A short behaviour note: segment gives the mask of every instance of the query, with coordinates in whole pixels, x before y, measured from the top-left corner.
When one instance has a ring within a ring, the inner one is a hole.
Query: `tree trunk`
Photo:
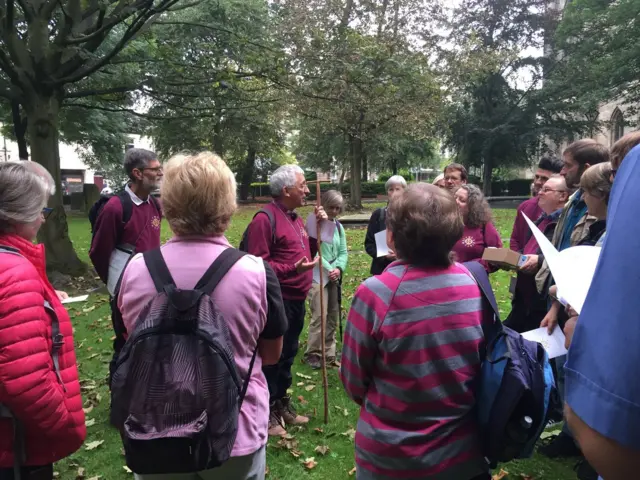
[[[253,178],[255,164],[257,153],[255,142],[250,138],[248,143],[247,156],[245,164],[241,175],[240,198],[242,200],[247,200],[248,198],[251,187],[251,183]]]
[[[492,161],[485,157],[483,167],[483,192],[486,197],[491,196],[492,190],[491,186],[492,180],[492,170],[493,168]]]
[[[366,152],[362,151],[362,181],[367,183],[368,179],[368,160]]]
[[[393,157],[392,162],[392,173],[393,175],[397,175],[398,173],[398,162],[396,157]]]
[[[38,233],[38,241],[45,246],[47,262],[47,270],[75,276],[85,274],[88,268],[77,256],[72,243],[69,237],[67,219],[62,200],[60,163],[58,139],[58,120],[60,101],[54,94],[48,95],[31,94],[27,99],[25,107],[27,115],[27,131],[31,147],[32,160],[37,162],[45,167],[53,177],[56,188],[55,194],[50,197],[48,205],[54,209]]]
[[[350,197],[349,202],[350,206],[358,209],[362,208],[361,195],[361,180],[362,158],[362,142],[360,138],[356,136],[350,136],[349,140],[350,144],[351,169],[350,176]]]
[[[223,139],[221,133],[221,124],[219,120],[214,124],[214,135],[213,142],[214,152],[222,158],[224,154],[223,143]]]
[[[27,119],[23,119],[20,110],[20,103],[14,100],[12,102],[12,117],[14,129],[14,134],[18,145],[19,159],[24,160],[29,160],[29,155],[26,138],[27,123]]]

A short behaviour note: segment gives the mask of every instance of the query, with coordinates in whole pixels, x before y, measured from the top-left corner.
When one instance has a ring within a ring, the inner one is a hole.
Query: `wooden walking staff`
[[[321,324],[321,345],[322,353],[321,358],[322,374],[324,397],[324,424],[328,423],[329,408],[328,395],[328,382],[325,350],[326,342],[325,337],[326,325],[326,321],[324,305],[324,289],[323,274],[321,241],[321,221],[316,215],[316,231],[319,262],[318,266],[319,272],[319,281]],[[321,198],[320,181],[316,179],[316,206],[321,207]]]

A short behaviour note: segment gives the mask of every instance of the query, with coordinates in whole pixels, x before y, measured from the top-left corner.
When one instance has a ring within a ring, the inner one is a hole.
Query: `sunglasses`
[[[46,207],[42,209],[42,215],[45,220],[48,218],[53,211],[53,208]]]

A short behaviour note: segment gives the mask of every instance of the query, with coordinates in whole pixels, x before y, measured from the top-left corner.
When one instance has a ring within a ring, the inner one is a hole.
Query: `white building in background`
[[[82,192],[84,184],[96,184],[101,191],[106,181],[101,173],[93,170],[83,162],[82,155],[84,148],[78,145],[60,142],[59,146],[62,189],[65,196],[75,192]],[[0,161],[19,161],[18,147],[17,143],[10,139],[0,135]],[[133,134],[128,136],[131,142],[123,146],[123,156],[125,148],[130,147],[144,148],[153,150],[153,141],[148,137]]]

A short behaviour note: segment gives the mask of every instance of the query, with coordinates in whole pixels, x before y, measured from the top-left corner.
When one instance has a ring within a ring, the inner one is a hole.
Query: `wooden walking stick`
[[[324,291],[322,257],[321,244],[321,221],[316,215],[316,226],[317,244],[319,260],[319,281],[321,324],[321,345],[322,353],[321,358],[322,374],[324,397],[324,424],[328,423],[329,410],[328,393],[328,382],[325,349],[326,345],[325,333],[326,329],[326,321],[324,305]],[[316,206],[321,207],[321,198],[320,181],[316,179]]]

